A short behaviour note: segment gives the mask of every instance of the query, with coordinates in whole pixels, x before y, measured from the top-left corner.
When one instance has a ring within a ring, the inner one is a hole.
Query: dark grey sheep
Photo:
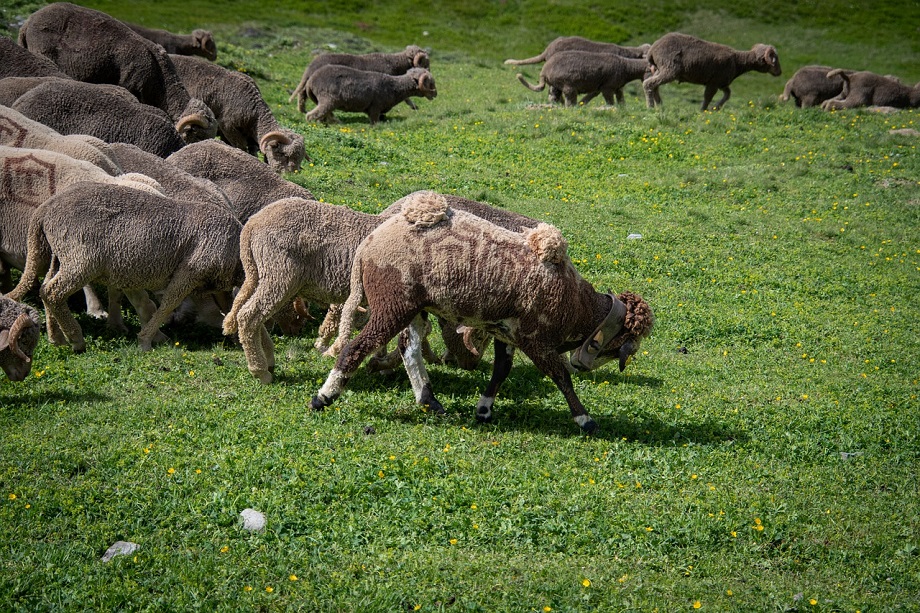
[[[414,96],[432,99],[438,96],[434,79],[428,69],[412,68],[404,75],[395,76],[336,65],[327,65],[313,73],[306,86],[306,95],[318,105],[305,116],[310,121],[335,121],[334,110],[363,113],[367,114],[372,125],[396,105]]]
[[[23,381],[32,369],[32,358],[40,337],[41,320],[37,311],[28,305],[16,302],[0,295],[0,367],[11,381]]]
[[[297,97],[297,107],[300,112],[306,112],[306,86],[307,82],[314,72],[325,65],[337,65],[348,66],[356,69],[382,73],[396,76],[404,74],[411,68],[430,68],[430,59],[428,53],[420,47],[413,45],[408,45],[402,52],[390,53],[351,54],[343,53],[327,53],[317,56],[306,68],[299,84],[290,97],[289,102]],[[414,108],[414,104],[407,100],[407,104]]]
[[[229,198],[233,212],[244,225],[251,216],[269,204],[283,198],[296,197],[312,200],[313,196],[309,190],[283,178],[257,159],[240,150],[216,140],[212,140],[188,145],[167,158],[168,161],[192,175],[212,182]]]
[[[48,4],[36,11],[28,18],[19,31],[19,44],[33,52],[48,58],[74,79],[91,83],[104,83],[120,85],[136,96],[139,101],[163,109],[176,125],[185,117],[195,117],[199,126],[182,134],[189,142],[213,138],[216,134],[217,126],[212,111],[200,100],[191,98],[164,49],[134,32],[123,23],[105,13],[64,2]]]
[[[836,98],[828,99],[821,104],[824,110],[844,109],[871,106],[882,106],[900,108],[915,108],[920,107],[920,82],[913,87],[903,84],[897,77],[879,75],[869,71],[861,71],[847,74],[838,69],[831,71],[826,75],[828,79],[842,78],[845,83],[841,92]]]
[[[819,106],[826,100],[837,97],[841,94],[845,81],[839,77],[828,78],[828,73],[835,69],[831,67],[818,65],[810,65],[799,68],[786,83],[780,99],[787,102],[792,97],[797,107],[810,107]],[[842,74],[852,74],[853,70],[845,70]]]
[[[190,35],[180,35],[161,29],[148,28],[137,24],[124,22],[128,27],[141,36],[160,45],[170,54],[189,56],[200,56],[212,61],[216,60],[217,54],[217,48],[211,32],[203,29],[195,29]]]
[[[224,141],[255,156],[261,150],[272,169],[278,172],[295,172],[299,169],[306,155],[303,137],[296,132],[285,128],[277,121],[268,105],[263,98],[255,81],[249,76],[197,58],[171,54],[171,59],[190,94],[204,101],[212,110],[218,122],[218,132]]]
[[[517,75],[520,82],[533,91],[542,91],[548,85],[554,90],[561,92],[567,106],[574,106],[578,104],[578,94],[586,94],[580,103],[586,104],[598,94],[602,94],[607,104],[614,104],[614,98],[620,104],[624,103],[623,87],[632,80],[640,80],[645,76],[649,65],[645,59],[630,59],[607,53],[600,53],[584,51],[563,51],[554,54],[547,60],[540,73],[540,80],[536,86],[529,84],[521,73]]]
[[[781,74],[780,62],[775,47],[758,43],[749,51],[740,51],[727,46],[679,33],[668,33],[652,44],[647,57],[653,74],[643,82],[648,108],[662,104],[658,90],[661,85],[673,81],[701,84],[705,86],[701,110],[707,110],[717,90],[723,91],[723,97],[715,104],[715,109],[721,108],[731,95],[730,83],[741,74],[753,70],[777,76]]]
[[[511,65],[535,64],[549,60],[554,54],[564,51],[584,51],[598,53],[607,53],[627,58],[640,59],[646,57],[651,45],[645,44],[635,47],[623,46],[612,43],[594,41],[578,36],[567,36],[554,39],[540,55],[531,58],[520,60],[508,59],[503,63]]]
[[[52,79],[33,88],[17,99],[11,107],[30,118],[48,126],[63,134],[88,134],[109,143],[120,142],[131,143],[151,153],[164,157],[182,148],[186,144],[181,135],[200,125],[192,118],[186,118],[179,125],[179,131],[165,112],[155,107],[140,103],[125,89],[114,85],[92,84],[74,80]]]
[[[64,78],[71,78],[62,71],[56,64],[47,58],[40,56],[17,44],[10,38],[0,35],[0,78],[12,77],[53,76]]]
[[[93,183],[80,183],[60,192],[35,209],[29,224],[27,264],[19,284],[10,295],[20,295],[34,285],[39,275],[48,272],[39,292],[45,307],[49,341],[54,344],[70,344],[76,353],[86,350],[81,328],[66,305],[68,297],[87,284],[98,281],[123,290],[162,290],[160,303],[137,335],[142,350],[150,350],[161,326],[174,309],[194,291],[229,291],[240,278],[239,249],[240,224],[227,208],[182,201],[126,187]],[[54,262],[50,269],[44,270],[46,262]]]

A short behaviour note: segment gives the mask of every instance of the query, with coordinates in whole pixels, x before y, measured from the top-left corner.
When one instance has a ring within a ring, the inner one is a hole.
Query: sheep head
[[[767,72],[773,76],[777,76],[781,75],[781,68],[776,48],[770,45],[758,44],[752,48],[752,52],[759,60],[763,69],[761,72]]]
[[[0,366],[11,381],[23,381],[31,370],[32,362],[31,358],[38,343],[40,332],[40,319],[37,311],[25,305],[19,305],[20,313],[8,328],[0,327]],[[4,301],[8,304],[16,304],[11,301]]]
[[[412,68],[406,73],[416,81],[419,93],[429,100],[434,99],[437,95],[436,87],[433,75],[427,69],[421,68]]]
[[[191,98],[183,111],[182,116],[176,124],[176,129],[186,144],[211,139],[217,135],[218,124],[212,110],[202,101],[196,98]]]
[[[264,155],[266,161],[275,172],[295,172],[300,169],[304,159],[312,162],[311,158],[306,154],[303,136],[287,129],[270,131],[260,139],[259,148]]]
[[[200,50],[202,56],[211,61],[216,60],[217,54],[216,45],[210,31],[199,29],[195,29],[192,33],[192,38],[196,49]]]
[[[410,45],[405,48],[405,53],[412,61],[412,66],[420,68],[430,68],[430,59],[428,53],[420,47],[415,45]]]
[[[636,294],[626,291],[617,296],[607,294],[611,301],[611,309],[603,321],[578,349],[571,352],[570,363],[576,371],[590,371],[614,359],[618,359],[620,372],[624,370],[629,360],[638,350],[642,339],[649,334],[654,323],[654,317],[650,308],[646,301]]]

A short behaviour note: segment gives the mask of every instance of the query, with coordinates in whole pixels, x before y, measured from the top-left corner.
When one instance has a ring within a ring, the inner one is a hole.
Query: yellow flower
[[[550,613],[552,610],[552,608],[548,606],[544,606],[542,610],[546,613]]]
[[[583,587],[587,588],[591,586],[591,582],[589,579],[585,578],[582,582]]]
[[[266,586],[265,591],[268,593],[272,593],[273,591],[273,587],[271,586]]]
[[[816,605],[818,601],[815,599],[813,598],[809,600],[809,603],[813,606],[815,606]]]
[[[225,553],[229,551],[229,546],[224,545],[220,550],[221,553]]]
[[[201,469],[196,469],[195,472],[197,474],[201,474]]]
[[[175,473],[175,469],[173,467],[169,467],[167,471],[168,474],[171,475]]]
[[[455,538],[453,538],[449,540],[449,543],[452,545],[456,545],[458,542],[459,541]]]
[[[726,590],[726,596],[731,596],[733,595],[733,591],[730,589]]]
[[[253,588],[250,586],[248,585],[244,587],[244,591],[248,592],[252,591]]]
[[[10,501],[12,501],[16,500],[17,496],[15,495],[17,494],[11,493],[8,497]]]
[[[292,581],[297,581],[298,579],[298,578],[295,574],[291,574],[289,577],[289,580]]]
[[[693,603],[693,608],[696,609],[700,609],[702,605],[700,601],[698,600]]]

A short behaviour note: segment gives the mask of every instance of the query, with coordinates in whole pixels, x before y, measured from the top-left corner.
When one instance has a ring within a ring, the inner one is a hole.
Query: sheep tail
[[[830,71],[826,75],[828,79],[841,78],[843,82],[843,88],[841,92],[836,98],[842,99],[847,97],[850,87],[849,75],[842,69],[835,69]]]
[[[544,223],[540,223],[535,228],[524,231],[524,241],[533,253],[542,261],[548,264],[561,264],[566,260],[568,243],[559,230],[554,226]]]
[[[545,61],[545,52],[537,56],[521,60],[509,59],[505,60],[504,64],[509,65],[526,65],[540,63]]]
[[[296,97],[297,101],[297,107],[299,112],[304,112],[305,108],[305,91],[308,79],[308,71],[305,71],[300,82],[289,98],[289,102],[293,101]]]
[[[532,91],[536,92],[540,92],[544,90],[546,85],[545,81],[541,73],[540,79],[537,85],[535,86],[529,83],[522,74],[518,73],[517,76],[518,80],[526,87]]]
[[[238,332],[238,325],[237,316],[240,309],[252,296],[259,284],[259,274],[258,267],[253,256],[252,248],[251,227],[244,224],[240,239],[240,257],[245,276],[243,284],[236,296],[229,311],[225,317],[222,326],[224,335],[231,335]]]
[[[44,272],[47,272],[51,264],[52,254],[51,249],[44,232],[42,211],[41,207],[33,214],[28,227],[27,252],[26,263],[19,282],[15,288],[8,293],[7,297],[15,301],[22,301],[25,295],[34,289],[38,282],[38,276]]]

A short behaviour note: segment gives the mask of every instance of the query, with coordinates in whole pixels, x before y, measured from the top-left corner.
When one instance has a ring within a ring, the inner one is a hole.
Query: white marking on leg
[[[420,328],[424,328],[424,324],[418,325],[421,320],[417,317],[408,328],[408,337],[407,346],[402,358],[415,395],[416,402],[421,403],[423,399],[423,391],[427,385],[430,389],[430,381],[424,363],[422,352],[422,333]]]
[[[324,400],[331,400],[337,398],[341,393],[348,378],[342,371],[335,368],[330,372],[325,382],[316,395]]]
[[[586,423],[594,422],[590,415],[584,414],[586,415],[580,415],[575,417],[574,420],[581,428],[584,428]]]
[[[491,420],[492,415],[492,408],[494,405],[495,397],[491,396],[481,395],[477,404],[476,415],[478,420],[485,421]]]

